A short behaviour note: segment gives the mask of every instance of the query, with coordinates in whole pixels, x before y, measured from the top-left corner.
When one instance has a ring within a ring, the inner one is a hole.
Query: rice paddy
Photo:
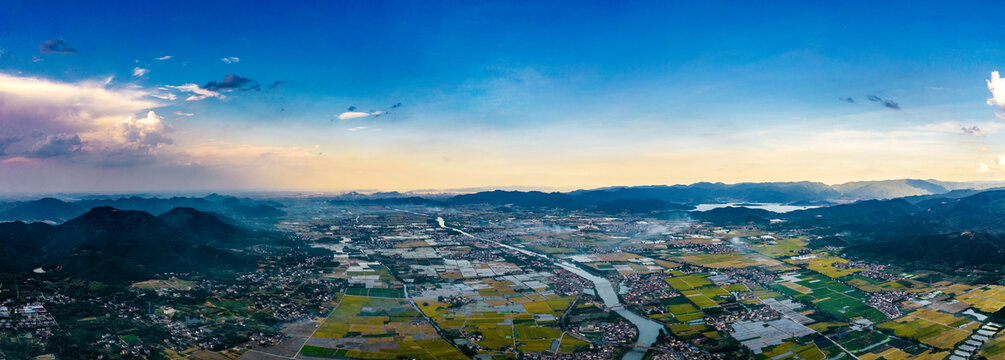
[[[345,357],[367,359],[393,359],[404,357],[423,359],[466,359],[466,356],[438,335],[436,329],[405,299],[373,297],[346,295],[335,310],[320,326],[301,351],[305,355],[318,356]]]
[[[989,313],[996,312],[1005,306],[1005,286],[997,285],[989,285],[983,287],[977,288],[956,297],[959,300],[967,303],[976,308]]]
[[[775,283],[774,289],[801,300],[807,301],[824,311],[843,319],[847,319],[861,316],[874,322],[884,321],[888,317],[863,302],[868,296],[860,291],[826,276],[807,270],[797,272],[784,275]]]
[[[980,324],[969,319],[944,313],[931,309],[923,308],[895,320],[879,324],[878,327],[893,330],[897,336],[910,339],[914,339],[928,345],[947,350],[952,349],[955,344],[967,338]]]

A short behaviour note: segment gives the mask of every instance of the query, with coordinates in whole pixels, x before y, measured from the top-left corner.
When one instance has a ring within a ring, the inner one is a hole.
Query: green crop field
[[[305,346],[301,351],[305,354],[316,356],[333,356],[368,359],[393,359],[401,357],[423,359],[463,359],[467,357],[445,340],[436,335],[436,331],[406,299],[346,295],[335,310],[318,329],[313,337],[338,339],[347,338],[359,338],[364,339],[362,343],[368,345],[367,350],[353,347],[355,343],[348,343],[346,348],[336,349],[312,345]]]
[[[799,281],[788,282],[804,289],[809,289],[806,293],[796,290],[792,287],[777,283],[772,288],[801,300],[810,302],[822,310],[839,317],[847,319],[858,316],[864,317],[874,322],[880,322],[888,319],[885,315],[865,303],[866,294],[850,286],[844,284],[824,275],[807,270],[800,270],[798,274]]]

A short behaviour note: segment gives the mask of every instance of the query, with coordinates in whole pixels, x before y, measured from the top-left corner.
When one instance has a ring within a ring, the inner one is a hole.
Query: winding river
[[[647,350],[639,347],[648,347],[656,342],[660,330],[664,325],[623,308],[611,282],[605,278],[594,275],[586,271],[574,264],[566,261],[557,261],[545,255],[492,240],[477,237],[456,228],[446,226],[443,217],[436,217],[439,227],[455,231],[465,236],[492,243],[505,248],[517,251],[524,254],[548,259],[560,267],[594,283],[595,290],[604,303],[606,307],[611,308],[617,313],[636,326],[639,331],[638,339],[634,347],[622,357],[622,360],[641,360]]]

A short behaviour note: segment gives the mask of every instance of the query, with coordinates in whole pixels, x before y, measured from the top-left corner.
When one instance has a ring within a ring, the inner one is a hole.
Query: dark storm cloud
[[[36,142],[30,151],[25,154],[26,157],[37,158],[42,158],[65,157],[80,152],[83,146],[83,142],[77,134],[58,134],[56,135],[46,135]]]
[[[975,125],[974,126],[966,127],[968,126],[963,126],[962,125],[961,130],[964,134],[977,137],[981,137],[985,135],[985,130]]]
[[[60,39],[53,40],[49,40],[43,43],[39,47],[40,53],[51,53],[72,54],[76,54],[77,50],[68,46],[64,40]]]
[[[0,138],[0,157],[7,155],[6,148],[10,145],[20,141],[24,138],[16,135],[12,137],[6,137]]]
[[[148,142],[130,142],[118,144],[107,144],[99,145],[84,142],[77,134],[61,134],[49,135],[37,133],[30,138],[10,138],[0,139],[0,142],[12,141],[13,145],[11,151],[4,153],[0,148],[0,159],[4,158],[21,157],[37,159],[48,159],[79,164],[88,164],[99,167],[123,167],[148,165],[166,162],[172,159],[174,155],[155,152],[156,144],[152,145]],[[170,139],[160,139],[158,143],[171,143]]]
[[[224,77],[223,81],[210,81],[201,88],[212,91],[225,91],[236,90],[245,91],[252,90],[256,91],[260,90],[259,84],[253,80],[234,74],[229,74]]]
[[[277,80],[266,86],[267,89],[270,90],[274,89],[286,83],[283,81],[279,81]]]
[[[883,98],[876,95],[867,95],[867,100],[874,102],[879,102],[884,106],[891,109],[897,110],[901,110],[900,106],[897,102],[891,101],[893,100]]]

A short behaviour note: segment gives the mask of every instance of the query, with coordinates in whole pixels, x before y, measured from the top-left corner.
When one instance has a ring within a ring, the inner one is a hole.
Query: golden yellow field
[[[957,299],[985,312],[992,313],[997,311],[1005,306],[1005,286],[997,285],[989,285],[981,288],[974,289],[962,295],[956,296]]]
[[[949,353],[948,351],[938,352],[933,352],[932,350],[928,350],[920,354],[913,356],[899,349],[892,347],[878,354],[870,353],[857,356],[862,360],[875,360],[880,358],[888,360],[903,360],[907,359],[920,360],[940,360],[946,358]]]
[[[917,340],[923,343],[942,349],[948,350],[953,348],[955,344],[967,338],[980,324],[968,319],[926,308],[922,308],[895,320],[879,324],[878,327],[892,329],[899,336]]]

